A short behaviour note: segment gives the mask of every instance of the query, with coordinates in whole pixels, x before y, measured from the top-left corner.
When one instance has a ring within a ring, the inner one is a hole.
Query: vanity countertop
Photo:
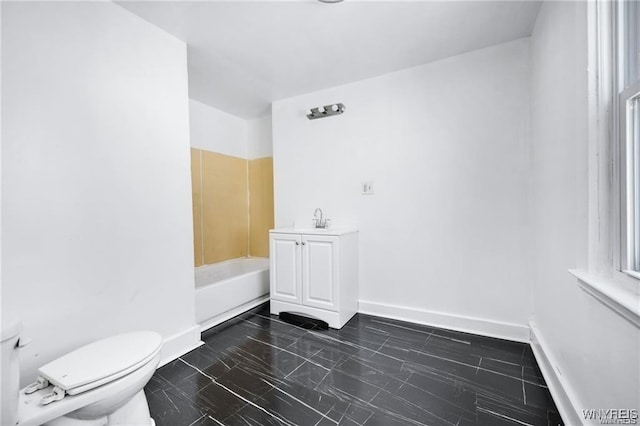
[[[341,227],[319,228],[313,228],[309,227],[307,228],[283,228],[273,229],[268,232],[273,233],[296,234],[331,235],[335,236],[358,232],[358,229],[354,227]]]

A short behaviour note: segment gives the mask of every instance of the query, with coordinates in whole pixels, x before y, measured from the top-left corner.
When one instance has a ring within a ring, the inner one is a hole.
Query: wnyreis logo
[[[597,421],[601,424],[622,424],[633,425],[638,424],[638,413],[637,409],[583,409],[582,412],[585,420]]]

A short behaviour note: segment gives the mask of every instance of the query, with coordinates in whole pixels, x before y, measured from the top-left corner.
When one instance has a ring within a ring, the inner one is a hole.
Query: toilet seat
[[[136,370],[150,361],[160,350],[162,343],[160,335],[154,332],[143,331],[122,334],[97,341],[75,350],[39,368],[40,377],[56,387],[67,395],[77,395],[118,379]]]
[[[26,394],[23,389],[19,394],[19,400],[17,414],[18,426],[41,426],[62,417],[68,417],[75,421],[75,419],[96,419],[101,418],[97,411],[109,414],[104,407],[118,407],[119,401],[124,401],[134,396],[136,392],[143,392],[143,388],[153,374],[158,364],[160,357],[160,350],[147,364],[129,374],[98,387],[75,395],[67,395],[59,401],[44,405],[40,402],[51,390],[52,386],[37,391],[31,394]],[[79,410],[85,411],[82,416],[78,417]],[[87,415],[87,408],[93,412]],[[76,426],[82,424],[73,422]]]

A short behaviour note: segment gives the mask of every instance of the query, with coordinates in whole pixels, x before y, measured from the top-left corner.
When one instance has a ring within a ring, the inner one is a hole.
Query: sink
[[[326,232],[330,232],[334,230],[333,228],[296,228],[302,233],[316,233],[321,232],[319,233]]]

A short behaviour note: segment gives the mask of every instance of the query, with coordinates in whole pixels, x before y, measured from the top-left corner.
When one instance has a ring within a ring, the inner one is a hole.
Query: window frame
[[[636,102],[636,109],[640,103],[640,78],[632,80],[630,74],[633,69],[637,73],[638,59],[627,54],[628,50],[626,29],[631,28],[638,32],[632,20],[638,18],[637,11],[633,18],[625,14],[625,2],[614,2],[612,32],[614,45],[612,63],[614,70],[612,74],[614,93],[613,111],[614,169],[616,195],[617,201],[614,205],[620,209],[613,216],[619,220],[614,233],[616,252],[614,258],[614,274],[623,274],[636,280],[640,280],[640,230],[635,228],[640,226],[640,151],[640,143],[634,143],[633,134],[638,131],[639,123],[635,122],[631,116],[632,112],[630,103]],[[635,123],[637,129],[630,128]],[[623,63],[623,57],[628,60]]]
[[[639,123],[632,116],[637,109],[640,104],[640,83],[636,82],[618,93],[618,112],[620,156],[621,172],[620,180],[621,220],[621,253],[619,266],[621,271],[635,278],[640,278],[640,230],[635,228],[640,225],[638,217],[640,213],[640,199],[638,195],[640,183],[640,147],[633,139],[638,137]]]

